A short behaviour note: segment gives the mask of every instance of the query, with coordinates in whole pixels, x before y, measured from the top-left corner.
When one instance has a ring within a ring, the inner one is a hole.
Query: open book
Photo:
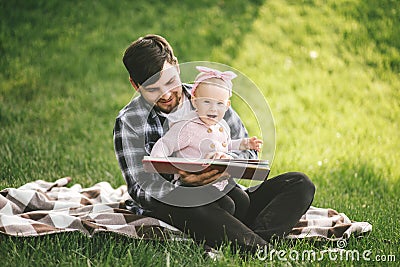
[[[236,178],[256,180],[262,181],[266,180],[270,171],[269,161],[265,160],[251,159],[195,159],[171,157],[155,157],[145,156],[142,161],[145,172],[152,172],[172,174],[176,174],[180,170],[193,173],[203,173],[215,169],[221,172],[225,171],[230,174],[232,178]]]

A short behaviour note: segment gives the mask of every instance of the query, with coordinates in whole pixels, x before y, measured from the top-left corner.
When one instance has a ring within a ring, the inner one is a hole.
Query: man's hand
[[[218,170],[211,170],[211,171],[200,174],[196,174],[190,173],[183,171],[179,171],[180,177],[181,182],[184,184],[198,186],[205,185],[223,177],[229,177],[229,174],[225,172],[220,173]]]

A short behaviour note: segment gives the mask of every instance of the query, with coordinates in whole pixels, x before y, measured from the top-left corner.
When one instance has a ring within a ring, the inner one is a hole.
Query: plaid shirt
[[[166,119],[159,113],[142,97],[138,96],[131,100],[131,102],[120,111],[116,119],[114,130],[114,148],[122,173],[127,184],[129,194],[138,206],[135,210],[139,213],[142,213],[143,209],[151,210],[153,199],[161,199],[179,186],[173,183],[173,175],[152,173],[146,173],[143,168],[142,160],[144,156],[148,156],[157,140],[168,130],[168,123],[163,123]],[[230,107],[225,114],[224,118],[230,127],[232,139],[239,139],[248,136],[247,131],[236,112]],[[247,151],[236,151],[229,154],[236,158],[257,158],[256,151],[249,150]],[[183,84],[183,92],[190,100],[190,85]]]

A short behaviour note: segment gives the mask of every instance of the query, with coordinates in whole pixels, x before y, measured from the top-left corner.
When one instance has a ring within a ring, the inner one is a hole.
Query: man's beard
[[[181,95],[179,98],[178,93],[175,93],[173,97],[172,103],[168,105],[162,105],[164,104],[158,101],[156,104],[157,109],[162,112],[167,113],[167,114],[175,110],[178,106],[182,97]]]

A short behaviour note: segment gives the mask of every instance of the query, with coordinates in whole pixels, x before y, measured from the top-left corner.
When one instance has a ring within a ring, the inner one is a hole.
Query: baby
[[[232,94],[232,80],[237,75],[230,71],[221,72],[217,70],[198,66],[197,69],[201,72],[196,78],[192,90],[192,96],[191,101],[195,111],[190,112],[180,120],[172,124],[168,132],[156,142],[151,152],[151,157],[168,157],[175,153],[175,157],[180,157],[193,159],[208,158],[232,158],[227,152],[234,150],[243,150],[252,149],[260,152],[262,141],[255,137],[232,140],[230,136],[230,129],[227,123],[223,118],[225,113],[230,106],[230,98]],[[213,183],[213,184],[219,191],[223,191],[228,183],[234,183],[234,188],[218,201],[229,212],[233,214],[238,218],[244,216],[249,202],[247,194],[235,183],[233,179],[227,179]]]

